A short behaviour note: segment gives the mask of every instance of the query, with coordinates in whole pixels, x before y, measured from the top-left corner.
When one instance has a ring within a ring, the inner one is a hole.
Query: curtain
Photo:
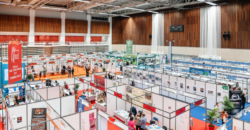
[[[159,13],[157,14],[153,14],[152,17],[152,38],[151,49],[151,53],[164,54],[164,15],[163,13]]]
[[[210,7],[202,8],[200,10],[200,51],[199,56],[203,58],[220,59],[221,59],[221,7],[219,6],[214,6]]]

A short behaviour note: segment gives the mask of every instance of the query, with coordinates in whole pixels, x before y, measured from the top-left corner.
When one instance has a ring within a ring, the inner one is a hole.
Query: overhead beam
[[[127,7],[131,7],[142,4],[145,4],[149,2],[154,2],[159,0],[148,0],[145,2],[135,2],[131,4],[126,4],[120,7],[115,7],[103,10],[98,11],[94,13],[91,14],[96,14],[100,13],[109,12],[113,10],[121,10],[126,8]]]
[[[53,0],[41,0],[32,7],[30,8],[32,9],[36,9],[52,1]]]
[[[22,1],[20,0],[14,0],[12,3],[16,6]]]
[[[27,4],[32,5],[33,5],[39,1],[41,0],[27,0]]]
[[[72,4],[69,6],[67,11],[66,12],[72,11],[72,10],[76,8],[81,7],[82,10],[86,10],[94,7],[100,6],[102,5],[96,3],[101,3],[105,4],[116,1],[117,0],[96,0],[94,1],[90,1],[90,3],[80,2],[75,3],[77,4]]]

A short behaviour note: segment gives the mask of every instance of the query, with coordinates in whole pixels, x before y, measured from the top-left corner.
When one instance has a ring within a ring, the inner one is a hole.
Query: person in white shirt
[[[219,108],[219,103],[217,102],[214,108]],[[220,124],[219,119],[219,117],[216,118],[217,124]],[[219,114],[219,111],[218,112]]]

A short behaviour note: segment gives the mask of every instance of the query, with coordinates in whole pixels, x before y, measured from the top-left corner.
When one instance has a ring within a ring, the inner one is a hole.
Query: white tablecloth
[[[106,103],[105,102],[103,103],[98,103],[96,100],[96,107],[101,110],[106,111]]]
[[[149,130],[164,130],[164,129],[157,125],[154,124],[149,126],[146,128]]]
[[[97,97],[89,92],[85,92],[86,93],[82,95],[84,95],[84,97],[85,95],[88,101],[92,101],[96,99],[94,98]]]
[[[114,115],[124,122],[126,123],[127,118],[128,120],[129,113],[127,111],[123,110],[118,110],[114,112]]]

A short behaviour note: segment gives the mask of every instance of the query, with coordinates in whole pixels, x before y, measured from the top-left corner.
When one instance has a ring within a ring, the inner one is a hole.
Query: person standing
[[[223,117],[224,117],[224,113],[225,109],[221,111],[221,118],[222,124],[224,124]]]
[[[133,117],[134,117],[132,113],[133,112],[130,112],[128,118],[127,117],[127,122],[129,122],[130,118]]]
[[[219,113],[219,105],[218,101],[214,107],[214,108],[218,109],[217,113]],[[216,120],[217,124],[220,124],[219,119],[219,117],[217,117]]]
[[[39,76],[41,80],[42,72],[43,71],[40,71]]]
[[[227,122],[228,116],[228,115],[227,111],[224,111],[223,122],[223,124]]]
[[[89,77],[89,67],[88,66],[84,67],[86,68],[86,76]]]
[[[71,76],[71,69],[72,68],[68,67],[68,78],[72,77]]]
[[[145,130],[146,128],[146,124],[147,118],[146,120],[145,114],[142,114],[142,118],[140,123],[141,125],[141,130]]]
[[[241,98],[241,102],[242,110],[245,109],[246,99],[246,93],[244,92],[242,92]]]
[[[72,75],[74,78],[74,67],[72,67]]]
[[[133,117],[130,117],[130,121],[129,119],[128,124],[129,127],[130,125],[129,130],[131,130],[132,127],[132,130],[134,129],[135,124],[133,120]]]
[[[93,68],[92,73],[93,75],[95,72],[95,68]]]
[[[140,130],[141,126],[140,121],[141,123],[141,117],[139,113],[135,118],[136,120],[136,130]]]

